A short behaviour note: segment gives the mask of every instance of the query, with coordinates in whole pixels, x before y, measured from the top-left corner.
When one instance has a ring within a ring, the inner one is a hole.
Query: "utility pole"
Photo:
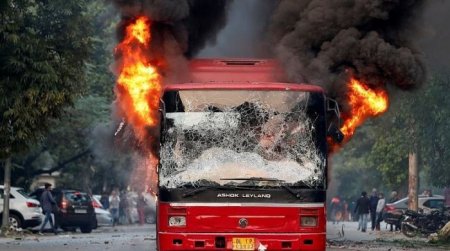
[[[418,161],[417,152],[418,151],[414,150],[409,153],[409,178],[408,199],[408,209],[413,210],[417,212],[418,208]]]

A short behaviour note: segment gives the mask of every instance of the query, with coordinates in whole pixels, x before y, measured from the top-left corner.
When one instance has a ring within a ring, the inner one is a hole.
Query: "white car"
[[[107,210],[104,209],[99,199],[101,197],[97,195],[93,195],[95,196],[92,196],[93,204],[95,210],[96,218],[97,222],[96,223],[98,227],[105,226],[111,226],[113,225],[113,221],[111,213]]]
[[[22,228],[22,229],[37,226],[41,224],[43,216],[39,201],[28,197],[24,190],[21,188],[15,187],[11,187],[10,194],[10,206],[9,219],[11,227],[13,227],[17,229]],[[0,184],[0,214],[4,213],[3,212],[3,206],[4,186]],[[1,223],[1,217],[0,220]]]

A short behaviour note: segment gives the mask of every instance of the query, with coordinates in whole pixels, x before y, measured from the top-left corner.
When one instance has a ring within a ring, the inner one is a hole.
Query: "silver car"
[[[399,229],[401,224],[402,218],[403,213],[407,210],[408,206],[408,197],[399,200],[393,203],[389,203],[385,205],[383,220],[388,224],[395,225]],[[427,196],[419,195],[418,198],[418,208],[425,213],[429,213],[433,210],[436,210],[444,207],[444,197],[440,195],[431,196]]]
[[[424,213],[428,213],[433,210],[440,209],[444,207],[444,197],[440,195],[429,196],[419,195],[418,198],[418,208],[422,210],[423,210]],[[399,200],[393,203],[390,203],[386,204],[385,209],[387,211],[400,210],[405,211],[408,207],[408,197]]]
[[[94,195],[92,198],[93,204],[95,211],[97,223],[97,227],[104,226],[111,226],[113,225],[113,221],[111,213],[107,210],[104,209],[103,206],[99,200],[99,196]]]
[[[43,216],[39,201],[28,197],[23,188],[15,187],[11,187],[10,194],[10,215],[9,219],[11,227],[18,229],[22,228],[22,229],[34,227],[40,225],[42,221]],[[4,186],[0,184],[0,214],[4,213],[3,212],[3,206]]]

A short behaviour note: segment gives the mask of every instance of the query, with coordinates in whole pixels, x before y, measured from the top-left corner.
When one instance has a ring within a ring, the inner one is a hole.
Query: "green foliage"
[[[382,187],[386,190],[406,191],[408,179],[408,154],[413,151],[419,154],[419,169],[423,178],[420,182],[422,186],[442,187],[450,184],[450,174],[448,167],[450,160],[450,151],[447,146],[450,139],[450,100],[447,96],[447,91],[450,84],[450,76],[436,75],[420,88],[410,92],[395,90],[390,91],[391,104],[387,113],[358,129],[354,137],[333,160],[335,176],[343,185],[338,188],[338,193],[343,194],[355,193],[363,189],[367,189],[371,187]],[[364,181],[364,177],[372,178]],[[377,173],[372,172],[375,169]]]
[[[47,48],[60,59],[63,54],[66,64],[51,68],[58,86],[46,81],[51,88],[71,94],[69,105],[59,110],[58,116],[49,117],[44,115],[46,129],[38,134],[31,134],[36,137],[23,147],[23,154],[14,154],[13,163],[13,183],[18,186],[29,187],[35,176],[46,170],[55,169],[59,172],[57,184],[63,186],[83,188],[101,191],[104,186],[109,187],[113,185],[124,186],[132,165],[130,155],[120,154],[109,148],[113,146],[113,134],[116,129],[110,124],[111,108],[111,103],[114,97],[113,88],[115,84],[114,77],[110,69],[113,62],[113,50],[116,43],[114,37],[118,17],[112,7],[104,1],[87,0],[81,1],[61,1],[46,1],[24,1],[22,7],[28,6],[29,12],[33,14],[33,27],[39,27],[38,31],[34,28],[33,39],[45,41]],[[21,39],[15,38],[13,33],[13,40],[19,43]],[[5,13],[14,16],[9,8]],[[58,75],[64,75],[64,79],[60,80]],[[29,74],[36,77],[36,71]],[[74,81],[66,82],[71,77]],[[76,54],[69,54],[72,50]],[[18,58],[13,60],[21,62]]]
[[[6,158],[15,153],[27,151],[32,143],[42,138],[48,129],[49,123],[52,118],[58,118],[62,116],[64,107],[71,104],[83,89],[84,79],[84,61],[88,56],[90,45],[90,20],[85,14],[87,0],[68,1],[64,0],[41,1],[7,0],[0,12],[0,60],[2,64],[0,68],[0,129],[0,158]]]
[[[108,5],[101,1],[92,1],[88,7],[88,15],[92,16],[94,33],[92,37],[93,47],[86,65],[86,72],[85,70],[88,88],[87,93],[105,97],[110,102],[112,102],[114,95],[113,90],[115,83],[115,79],[110,69],[114,61],[113,56],[113,52],[115,44],[114,33],[115,35],[115,27],[118,22],[118,16],[116,15],[112,5]]]

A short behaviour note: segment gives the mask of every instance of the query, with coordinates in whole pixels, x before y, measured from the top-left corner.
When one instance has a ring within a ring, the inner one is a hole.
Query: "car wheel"
[[[10,226],[14,228],[15,229],[21,228],[22,226],[22,221],[20,217],[14,214],[10,214],[9,218],[9,222]]]
[[[86,225],[80,226],[80,229],[82,233],[91,233],[92,231],[92,225],[90,224],[88,225]]]

